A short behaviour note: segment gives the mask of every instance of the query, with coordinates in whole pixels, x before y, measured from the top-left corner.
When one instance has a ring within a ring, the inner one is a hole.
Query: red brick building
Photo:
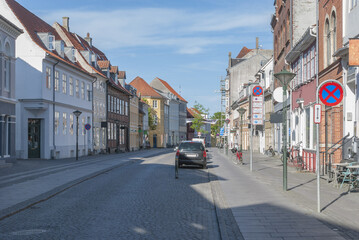
[[[343,76],[342,78],[343,71],[341,63],[341,59],[333,56],[336,51],[341,48],[343,44],[342,41],[343,30],[342,19],[342,0],[319,0],[319,33],[318,37],[319,41],[319,84],[330,79],[338,80],[339,82],[343,83]],[[320,125],[320,151],[323,151],[329,148],[343,138],[343,101],[341,104],[331,107],[322,106],[322,122]],[[340,149],[334,153],[333,162],[339,162],[341,159],[341,149]],[[326,163],[330,160],[326,159]],[[322,155],[320,160],[323,160]]]

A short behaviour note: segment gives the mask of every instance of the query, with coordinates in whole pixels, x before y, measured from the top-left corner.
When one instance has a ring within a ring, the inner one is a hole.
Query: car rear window
[[[179,147],[179,150],[198,150],[203,151],[204,149],[203,144],[200,142],[187,142],[185,143],[181,143]]]

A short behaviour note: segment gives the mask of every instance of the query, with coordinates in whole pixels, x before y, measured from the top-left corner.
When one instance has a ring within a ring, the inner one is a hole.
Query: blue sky
[[[274,9],[272,0],[179,0],[107,0],[103,1],[95,0],[17,0],[23,6],[52,25],[55,21],[61,23],[63,15],[70,17],[70,31],[75,32],[82,36],[89,32],[93,39],[93,44],[104,52],[110,60],[112,65],[118,65],[120,69],[126,71],[128,83],[138,76],[150,83],[156,76],[166,81],[189,102],[188,107],[193,106],[196,101],[209,108],[211,114],[220,110],[220,95],[215,92],[219,87],[221,77],[225,77],[228,64],[228,52],[232,52],[232,56],[236,56],[243,47],[255,48],[255,39],[259,36],[259,43],[265,49],[272,49],[272,35],[270,27],[270,19]]]

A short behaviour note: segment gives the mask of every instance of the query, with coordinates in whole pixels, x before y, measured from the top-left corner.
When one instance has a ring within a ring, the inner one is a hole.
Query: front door
[[[155,133],[153,136],[153,148],[157,148],[157,136]]]
[[[39,119],[28,119],[28,158],[40,158],[40,134],[41,120]]]

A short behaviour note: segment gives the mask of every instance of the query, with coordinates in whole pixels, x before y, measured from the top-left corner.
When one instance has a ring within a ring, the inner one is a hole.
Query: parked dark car
[[[201,142],[189,141],[183,141],[176,150],[176,157],[178,160],[179,166],[184,165],[198,165],[202,167],[204,170],[207,166],[207,154],[208,150],[206,150],[204,146]]]

